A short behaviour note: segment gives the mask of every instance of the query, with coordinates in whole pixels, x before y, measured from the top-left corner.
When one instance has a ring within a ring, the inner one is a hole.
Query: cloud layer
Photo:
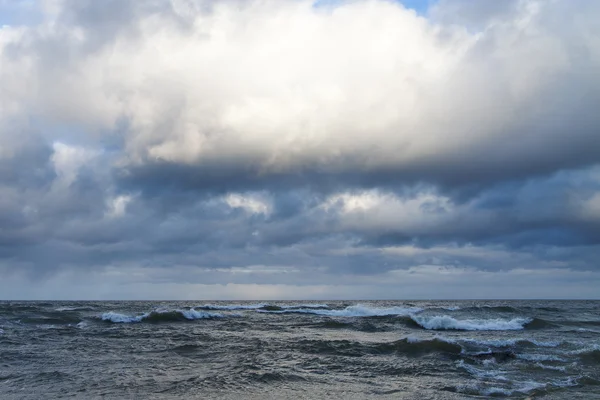
[[[139,298],[158,293],[168,297],[193,294],[200,284],[208,297],[251,298],[287,296],[322,298],[351,296],[355,288],[364,297],[475,297],[504,281],[493,297],[528,297],[523,289],[509,289],[511,278],[546,283],[534,296],[590,297],[600,275],[596,261],[600,251],[600,118],[596,110],[600,100],[600,26],[600,5],[585,1],[510,1],[473,6],[463,0],[441,0],[421,14],[392,1],[315,2],[311,1],[89,1],[51,0],[32,3],[39,18],[3,26],[0,33],[0,268],[7,278],[6,288],[30,297],[44,286],[44,296],[55,297],[51,282],[96,282],[105,287],[90,296]],[[56,289],[58,296],[82,297],[81,292]],[[415,275],[424,277],[414,290]]]

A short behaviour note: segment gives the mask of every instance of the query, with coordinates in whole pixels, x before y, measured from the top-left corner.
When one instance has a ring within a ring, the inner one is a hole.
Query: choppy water
[[[504,301],[398,302],[237,302],[42,302],[0,302],[0,399],[78,398],[165,399],[235,398],[332,398],[457,399],[493,396],[513,398],[576,399],[600,399],[600,301]]]

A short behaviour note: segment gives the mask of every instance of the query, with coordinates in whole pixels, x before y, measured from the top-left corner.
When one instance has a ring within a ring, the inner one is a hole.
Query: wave
[[[541,354],[532,354],[524,353],[522,354],[518,354],[516,358],[521,359],[527,361],[534,361],[538,362],[549,361],[562,362],[566,362],[567,360],[558,356],[553,355]]]
[[[269,304],[262,307],[262,310],[273,311],[295,310],[314,309],[329,309],[329,306],[326,304],[309,304],[287,305],[271,305]]]
[[[473,306],[462,308],[460,309],[463,311],[471,311],[476,312],[489,311],[505,313],[515,313],[520,311],[516,308],[511,306],[498,306],[482,305],[480,306]]]
[[[580,351],[577,352],[577,354],[582,361],[589,364],[600,364],[600,349],[596,347],[589,349],[584,349]]]
[[[60,307],[55,309],[55,311],[62,312],[81,311],[92,311],[95,309],[92,307],[82,306],[84,307]]]
[[[467,385],[459,386],[454,389],[446,388],[446,390],[457,391],[465,394],[490,397],[503,397],[524,396],[534,395],[543,396],[554,390],[560,390],[567,387],[576,386],[583,383],[583,378],[575,378],[571,377],[561,380],[553,380],[543,383],[533,381],[517,382],[507,380],[501,376],[497,377],[491,375],[487,377],[483,376],[478,376],[475,369],[468,369],[469,372],[480,378],[491,378],[496,380],[499,386]],[[508,387],[503,387],[505,385]]]
[[[234,310],[254,310],[277,311],[301,309],[327,309],[330,307],[326,304],[314,304],[310,303],[308,304],[286,305],[274,305],[266,303],[260,303],[256,304],[233,304],[229,305],[211,304],[205,304],[200,306],[194,307],[196,308],[206,310],[219,310],[223,311]]]
[[[273,371],[274,372],[266,372],[262,373],[252,372],[248,374],[247,378],[248,378],[261,383],[267,383],[278,382],[276,383],[285,382],[303,382],[308,379],[298,374],[292,374]]]
[[[416,307],[398,307],[378,308],[359,305],[354,305],[338,310],[322,309],[310,308],[289,309],[277,310],[257,310],[259,311],[269,313],[294,313],[311,314],[334,317],[365,317],[388,316],[405,316],[420,312],[424,309]]]
[[[515,318],[510,320],[498,319],[471,319],[459,320],[446,315],[434,316],[421,316],[411,315],[410,318],[421,327],[428,330],[456,330],[479,331],[492,331],[515,330],[524,330],[526,326],[534,320],[530,318]]]
[[[210,304],[206,304],[199,306],[193,307],[195,308],[205,310],[219,310],[223,311],[232,310],[253,310],[260,309],[269,305],[265,303],[260,304],[251,304],[247,305],[239,304],[226,305]]]
[[[533,339],[514,339],[487,339],[489,340],[481,339],[462,339],[463,342],[481,346],[489,347],[489,346],[502,348],[503,347],[552,347],[557,347],[567,342],[559,341],[540,341]]]
[[[66,314],[58,313],[47,313],[46,315],[32,316],[25,317],[19,319],[19,322],[26,324],[49,325],[55,325],[72,324],[77,323],[81,321],[81,319],[75,316]]]
[[[530,322],[526,324],[525,328],[530,329],[542,329],[551,327],[555,326],[555,324],[540,318],[532,318]]]
[[[426,353],[437,352],[456,354],[459,354],[463,351],[461,346],[453,341],[445,340],[441,338],[425,339],[409,337],[390,343],[380,344],[376,346],[376,349],[383,352],[397,352],[409,355],[418,355]]]
[[[141,315],[133,316],[112,312],[103,313],[100,318],[104,321],[115,323],[129,323],[148,322],[152,323],[185,321],[203,319],[217,318],[222,317],[222,314],[198,311],[192,308],[188,310],[156,310]]]
[[[479,379],[483,379],[485,380],[490,379],[502,381],[507,381],[508,379],[504,376],[503,371],[483,369],[477,367],[468,363],[463,360],[459,360],[456,365],[459,368],[463,369],[472,375]]]

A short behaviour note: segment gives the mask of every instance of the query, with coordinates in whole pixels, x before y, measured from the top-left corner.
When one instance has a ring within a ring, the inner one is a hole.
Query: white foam
[[[210,313],[198,311],[192,308],[193,309],[185,310],[176,310],[176,311],[181,313],[186,319],[191,320],[201,319],[222,317],[222,314],[214,313]],[[170,311],[165,311],[168,312]]]
[[[149,314],[145,314],[138,316],[130,316],[114,312],[110,311],[112,312],[103,313],[101,317],[102,321],[110,321],[116,323],[125,323],[140,322],[143,318]]]
[[[436,316],[416,316],[412,315],[411,318],[423,328],[431,330],[458,330],[481,331],[522,330],[527,323],[531,322],[531,318],[515,318],[510,320],[496,319],[472,319],[458,320],[452,317],[446,315]]]
[[[420,343],[425,341],[429,339],[425,339],[409,336],[405,338],[405,339],[407,343]]]
[[[361,317],[384,316],[407,316],[422,311],[422,308],[412,307],[408,308],[402,307],[377,308],[360,305],[355,305],[353,306],[349,306],[344,309],[338,310],[305,309],[292,309],[277,311],[264,311],[271,313],[303,313],[336,317]]]
[[[0,334],[4,334],[4,330],[0,328]]]

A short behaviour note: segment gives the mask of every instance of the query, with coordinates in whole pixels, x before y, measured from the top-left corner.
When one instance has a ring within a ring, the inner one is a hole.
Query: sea
[[[405,399],[476,399],[493,397],[523,399],[600,399],[600,301],[268,301],[263,302],[149,301],[56,301],[28,302],[0,301],[0,399]]]

